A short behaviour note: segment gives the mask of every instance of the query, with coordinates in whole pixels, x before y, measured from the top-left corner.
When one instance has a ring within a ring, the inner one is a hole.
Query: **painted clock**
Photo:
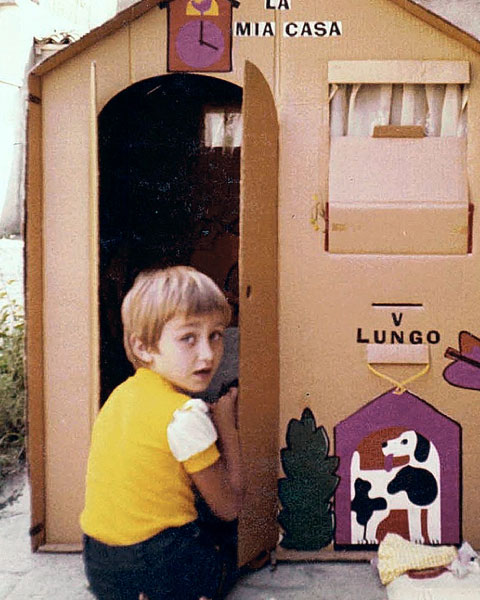
[[[168,4],[168,55],[167,68],[169,72],[221,72],[232,71],[232,6],[239,4],[234,0],[171,0]]]

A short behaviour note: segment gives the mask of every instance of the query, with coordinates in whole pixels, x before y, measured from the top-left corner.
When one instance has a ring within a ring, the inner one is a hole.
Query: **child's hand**
[[[236,422],[238,388],[232,386],[227,392],[222,395],[216,403],[210,405],[212,419],[218,434],[217,445],[221,457],[211,466],[201,471],[195,472],[192,476],[193,482],[215,514],[224,520],[229,521],[237,517],[242,506],[243,491],[244,487],[242,473],[240,440]]]
[[[222,396],[219,399],[216,403],[210,405],[210,409],[214,423],[220,433],[226,429],[236,429],[237,413],[237,409],[238,387],[230,387],[228,391]]]

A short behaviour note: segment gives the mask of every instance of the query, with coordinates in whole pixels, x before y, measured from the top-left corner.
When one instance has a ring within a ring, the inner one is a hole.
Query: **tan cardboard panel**
[[[273,97],[265,78],[254,65],[246,63],[244,94],[244,139],[242,148],[240,226],[240,381],[239,424],[246,485],[244,507],[239,520],[239,564],[243,565],[258,556],[262,551],[274,549],[278,536],[276,517],[277,500],[278,414],[279,379],[277,313],[278,300],[277,257],[278,165],[278,125]]]
[[[349,203],[369,205],[386,204],[404,205],[421,203],[464,204],[466,209],[468,194],[466,163],[466,142],[465,138],[447,137],[433,137],[418,139],[392,139],[346,136],[332,138],[330,144],[329,203],[332,208],[339,203]]]
[[[75,543],[82,539],[78,519],[83,503],[83,489],[90,434],[90,391],[92,360],[91,324],[94,317],[91,313],[91,295],[98,293],[90,288],[92,259],[91,254],[91,237],[97,233],[90,230],[89,194],[90,60],[83,54],[62,68],[51,72],[43,79],[43,130],[44,188],[43,227],[44,285],[46,291],[43,302],[45,383],[44,390],[46,401],[45,412],[46,520],[46,543]]]
[[[99,206],[99,162],[98,129],[98,102],[97,63],[92,61],[90,69],[89,116],[89,228],[91,232],[90,239],[89,258],[90,290],[99,290],[99,260],[98,256]],[[92,427],[99,409],[100,381],[98,365],[100,364],[100,354],[99,305],[98,299],[95,294],[90,294],[90,301],[90,374],[89,388],[90,418]]]
[[[96,64],[97,98],[97,108],[99,112],[107,102],[120,91],[129,85],[130,81],[129,44],[129,28],[124,28],[103,39],[86,52],[78,56],[65,66],[65,69],[72,68],[75,72],[83,74],[84,69],[90,71],[90,65],[93,60]]]
[[[299,551],[286,549],[279,546],[276,551],[276,559],[280,561],[303,561],[307,562],[312,561],[318,561],[320,562],[333,561],[369,562],[377,556],[377,553],[372,551],[334,551],[331,547],[316,551]]]
[[[424,364],[429,362],[429,348],[427,344],[367,344],[366,350],[368,363],[374,363],[411,364]]]
[[[43,77],[44,109],[44,186],[45,202],[43,248],[45,260],[44,283],[48,290],[43,307],[45,338],[44,344],[46,409],[45,443],[46,485],[46,543],[76,543],[81,537],[78,516],[83,505],[84,476],[92,417],[98,402],[95,398],[98,382],[97,365],[98,339],[94,339],[97,323],[97,288],[95,284],[98,245],[95,209],[95,123],[91,115],[96,106],[98,111],[113,95],[128,85],[128,31],[119,30]],[[96,94],[92,87],[92,62],[96,67]]]
[[[475,275],[477,256],[423,256],[324,254],[323,235],[307,225],[313,202],[312,186],[321,202],[327,200],[324,172],[326,161],[319,159],[315,166],[310,160],[312,140],[316,141],[318,156],[322,156],[329,143],[327,131],[311,118],[311,131],[318,135],[305,135],[305,116],[315,109],[315,103],[308,100],[318,82],[305,85],[306,103],[300,106],[295,97],[295,56],[284,53],[282,57],[283,94],[288,93],[288,103],[282,107],[280,186],[280,274],[281,391],[280,444],[285,446],[285,431],[290,417],[299,418],[302,408],[310,405],[319,423],[325,425],[333,443],[333,426],[385,391],[387,384],[367,370],[364,345],[356,343],[356,332],[360,326],[366,338],[373,339],[375,329],[389,333],[394,328],[389,308],[372,308],[372,302],[423,302],[423,308],[403,309],[402,329],[407,339],[411,331],[421,330],[423,337],[431,328],[440,330],[442,339],[438,346],[432,346],[432,367],[429,373],[412,384],[412,389],[448,415],[464,423],[464,448],[473,447],[480,452],[479,442],[472,437],[474,393],[450,388],[442,383],[441,372],[446,363],[441,346],[444,340],[456,339],[458,323],[474,323],[475,308],[466,300],[479,294],[478,280]],[[422,22],[407,18],[401,9],[391,11],[389,2],[361,4],[362,13],[376,32],[374,49],[370,39],[362,37],[361,24],[343,2],[335,4],[337,18],[341,18],[353,36],[320,47],[312,43],[305,70],[322,68],[325,59],[383,59],[398,55],[407,60],[416,58],[469,60],[475,73],[479,57]],[[473,201],[480,182],[475,166],[479,151],[477,129],[479,103],[473,100],[479,92],[473,78],[470,88],[468,160],[469,183]],[[480,532],[472,516],[475,510],[474,492],[476,477],[475,470],[464,454],[464,531],[480,540]],[[307,154],[301,171],[292,167],[292,156]],[[398,380],[411,373],[401,366],[392,365],[399,370]],[[327,13],[327,4],[317,3],[318,11]],[[474,253],[479,242],[474,234]],[[297,116],[295,109],[301,107],[302,113]],[[456,402],[451,401],[457,391]]]
[[[461,138],[386,139],[346,136],[331,138],[329,190],[329,229],[328,250],[333,253],[432,254],[461,254],[468,252],[468,194],[465,163],[466,141]]]
[[[275,14],[278,11],[266,11],[262,2],[241,2],[239,7],[233,9],[233,22],[234,32],[232,42],[232,61],[233,69],[231,73],[217,75],[239,85],[243,85],[245,75],[244,70],[247,61],[251,62],[261,71],[275,95],[276,77],[276,65],[279,59],[278,54],[278,37],[245,37],[235,35],[236,22],[248,22],[253,24],[259,22],[274,22],[277,18]]]
[[[387,137],[388,138],[421,138],[425,137],[425,130],[423,126],[407,125],[375,125],[373,132],[372,137],[377,138]]]
[[[31,537],[32,549],[36,550],[45,538],[45,499],[44,418],[45,410],[43,388],[44,381],[43,348],[43,340],[44,334],[42,312],[42,305],[44,297],[43,281],[42,222],[43,193],[42,184],[42,126],[41,83],[38,78],[31,78],[29,86],[31,97],[28,107],[28,136],[26,193],[28,208],[25,232],[26,253],[25,258],[25,309],[28,326],[26,333],[26,366],[28,399],[27,410],[28,444],[28,456],[31,490],[31,530],[38,532]]]
[[[401,203],[376,206],[360,203],[332,203],[329,208],[329,252],[335,253],[412,254],[466,254],[468,250],[468,210],[466,205],[433,203],[416,206],[410,203],[406,206]]]
[[[469,63],[465,61],[455,61],[443,60],[439,61],[427,60],[423,61],[415,60],[356,60],[352,61],[328,61],[328,82],[333,83],[394,83],[429,84],[468,83],[470,79]]]
[[[79,543],[67,544],[60,543],[58,544],[46,544],[38,548],[38,551],[42,553],[81,553],[83,548],[83,543]]]
[[[133,22],[129,25],[130,37],[130,47],[131,83],[137,82],[147,78],[157,76],[166,72],[166,52],[167,48],[166,37],[167,9],[161,9],[157,8],[148,12],[142,17]]]

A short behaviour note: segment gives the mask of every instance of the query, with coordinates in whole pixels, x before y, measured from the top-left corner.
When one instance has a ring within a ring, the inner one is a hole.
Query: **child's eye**
[[[221,331],[215,331],[214,333],[213,331],[210,337],[211,341],[217,341],[223,338],[223,332]]]
[[[184,336],[181,338],[181,341],[191,345],[194,344],[195,340],[195,336],[193,334],[189,334]]]

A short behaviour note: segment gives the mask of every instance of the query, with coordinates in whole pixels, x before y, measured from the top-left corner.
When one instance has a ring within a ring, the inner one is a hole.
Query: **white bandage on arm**
[[[209,416],[209,412],[208,407],[205,402],[200,399],[190,399],[179,409],[174,412],[172,419],[167,428],[167,437],[171,452],[179,462],[183,462],[209,448],[217,439],[217,432]]]

